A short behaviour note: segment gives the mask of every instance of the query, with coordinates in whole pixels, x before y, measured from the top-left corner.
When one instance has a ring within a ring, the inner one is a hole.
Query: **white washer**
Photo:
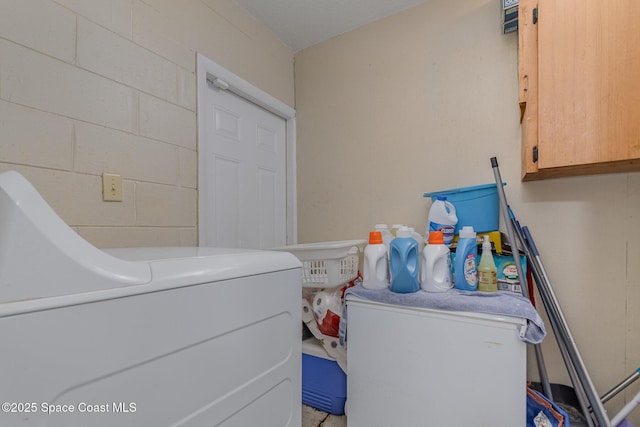
[[[397,306],[356,299],[350,296],[347,300],[348,321],[347,370],[348,415],[350,427],[395,426],[411,427],[428,426],[519,426],[524,424],[526,417],[526,344],[520,340],[517,332],[524,323],[523,319],[477,313],[455,312]]]

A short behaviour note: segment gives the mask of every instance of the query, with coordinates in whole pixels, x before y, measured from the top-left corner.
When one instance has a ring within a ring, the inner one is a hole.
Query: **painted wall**
[[[579,348],[598,390],[603,393],[640,366],[640,262],[640,174],[620,174],[570,178],[528,183],[520,183],[520,133],[517,82],[517,34],[501,34],[499,2],[492,0],[430,0],[425,4],[361,28],[295,54],[297,124],[299,240],[305,242],[365,238],[376,223],[404,223],[424,232],[430,202],[421,196],[425,192],[495,182],[489,159],[497,155],[509,202],[522,223],[530,227]],[[552,382],[570,384],[551,334],[542,345]],[[537,379],[533,353],[529,353],[530,379]],[[621,397],[607,406],[614,414],[624,401]],[[630,419],[640,425],[640,413]],[[631,389],[637,393],[640,384]]]
[[[65,221],[91,242],[100,247],[179,245],[197,245],[196,52],[201,53],[287,104],[293,106],[293,52],[231,0],[26,0],[0,0],[0,171],[14,169],[24,174]],[[103,172],[122,174],[125,199],[120,203],[102,201],[101,176]]]
[[[494,181],[488,158],[498,156],[509,200],[520,220],[531,227],[577,342],[599,390],[604,391],[640,365],[640,264],[634,261],[640,257],[640,174],[617,174],[526,183],[519,182],[520,146],[517,100],[517,36],[500,34],[499,7],[495,0],[434,0],[298,53],[295,57],[295,105],[297,110],[299,241],[304,242],[366,237],[373,224],[402,222],[423,230],[429,205],[422,192]],[[293,53],[230,0],[55,0],[0,0],[0,170],[16,169],[29,178],[57,212],[83,236],[98,246],[193,245],[197,240],[195,51],[206,55],[287,104],[294,106]],[[124,202],[101,202],[101,172],[120,173],[124,179]],[[553,382],[568,382],[551,336],[543,345]],[[623,399],[615,399],[611,411],[620,407]],[[630,419],[640,425],[639,414]]]

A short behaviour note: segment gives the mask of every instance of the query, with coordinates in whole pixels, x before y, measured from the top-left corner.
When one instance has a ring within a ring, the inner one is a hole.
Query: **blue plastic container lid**
[[[479,192],[477,196],[482,197],[488,193],[481,190],[487,190],[491,191],[496,189],[496,183],[491,184],[486,184],[466,187],[462,187],[453,189],[439,191],[435,192],[425,193],[424,192],[423,197],[428,197],[432,198],[432,200],[442,196],[449,196],[453,194],[456,194],[475,191]],[[503,186],[507,186],[507,183],[503,181]]]

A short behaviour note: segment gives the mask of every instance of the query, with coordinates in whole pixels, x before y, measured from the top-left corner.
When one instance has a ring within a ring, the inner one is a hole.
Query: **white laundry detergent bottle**
[[[375,224],[374,228],[375,230],[380,232],[382,236],[383,243],[384,243],[387,249],[387,253],[389,252],[390,244],[394,237],[389,229],[388,225],[386,224]]]
[[[381,232],[377,231],[370,232],[369,242],[364,251],[364,262],[363,281],[362,285],[364,288],[378,290],[389,287],[388,254],[386,245],[383,242],[383,238]]]
[[[418,244],[419,253],[422,254],[423,249],[425,244],[425,239],[412,227],[408,227],[410,232],[411,232],[411,235]]]
[[[428,220],[428,225],[426,231],[425,238],[428,236],[430,231],[442,231],[445,245],[450,246],[453,241],[455,230],[458,220],[455,207],[452,203],[448,202],[446,196],[437,196],[437,199],[432,204],[429,211]]]
[[[391,228],[391,231],[394,238],[397,237],[397,231],[401,228],[405,226],[402,224],[393,224]]]
[[[441,231],[432,231],[429,235],[428,243],[425,247],[422,254],[421,277],[421,285],[422,289],[428,292],[445,292],[453,287],[450,252],[449,248],[445,245]]]

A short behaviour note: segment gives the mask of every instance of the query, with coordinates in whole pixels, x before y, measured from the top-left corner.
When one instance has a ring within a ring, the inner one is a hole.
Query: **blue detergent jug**
[[[397,232],[397,237],[391,241],[390,250],[390,269],[391,277],[390,290],[397,293],[410,293],[420,291],[420,283],[418,278],[420,257],[419,253],[418,244],[407,227],[401,227]]]
[[[455,253],[454,268],[454,280],[455,288],[464,291],[476,291],[478,288],[477,265],[477,245],[476,234],[472,226],[464,226],[459,233],[459,239]]]

